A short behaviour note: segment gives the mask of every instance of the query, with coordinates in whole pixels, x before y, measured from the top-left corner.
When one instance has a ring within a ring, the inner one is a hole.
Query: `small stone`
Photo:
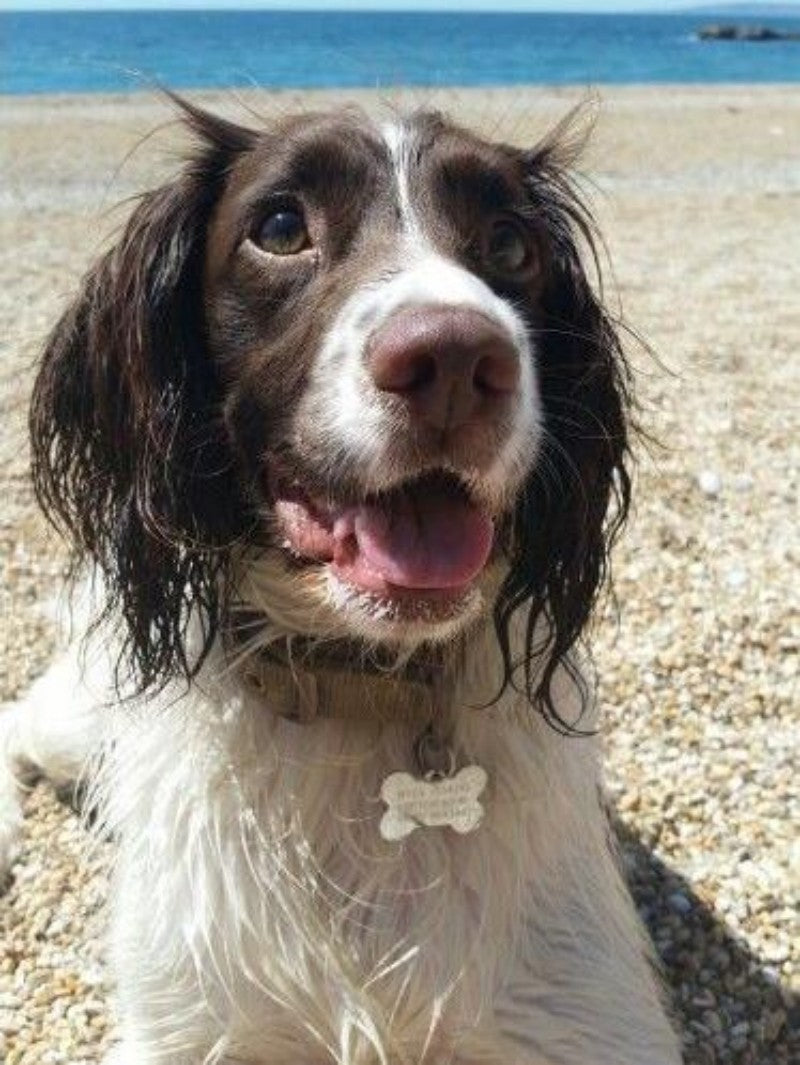
[[[709,1009],[715,1007],[717,1003],[715,995],[709,989],[705,989],[693,997],[692,1004],[700,1008]]]
[[[21,1024],[15,1017],[8,1013],[0,1014],[0,1033],[6,1036],[12,1036],[18,1034],[21,1029]]]
[[[741,588],[747,583],[748,577],[747,571],[743,567],[735,566],[727,570],[724,577],[725,583],[729,589],[736,590]]]
[[[780,1009],[771,1011],[767,1012],[764,1019],[764,1036],[767,1043],[771,1043],[775,1041],[787,1023],[786,1013]]]
[[[723,1023],[719,1013],[713,1010],[706,1010],[701,1013],[703,1021],[709,1032],[715,1033],[719,1033],[723,1031]]]
[[[669,895],[667,901],[670,908],[674,913],[684,916],[692,912],[693,906],[689,898],[681,892],[676,892]]]
[[[698,487],[703,494],[709,497],[715,497],[719,495],[722,487],[722,481],[720,475],[715,471],[710,469],[706,469],[699,472],[696,479]]]

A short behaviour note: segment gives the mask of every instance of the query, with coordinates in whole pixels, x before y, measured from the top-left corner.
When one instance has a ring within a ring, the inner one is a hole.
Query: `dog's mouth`
[[[411,479],[382,492],[368,495],[355,501],[339,502],[311,494],[298,479],[282,471],[271,471],[270,484],[274,513],[285,548],[298,560],[327,565],[334,577],[354,591],[394,602],[422,601],[442,603],[461,599],[488,563],[494,540],[494,522],[490,513],[475,501],[464,482],[452,472],[441,470]]]

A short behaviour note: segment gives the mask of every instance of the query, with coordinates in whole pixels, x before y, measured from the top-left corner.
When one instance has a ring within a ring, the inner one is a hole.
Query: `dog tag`
[[[420,779],[406,772],[395,772],[384,780],[380,794],[387,807],[380,824],[381,836],[388,841],[402,840],[419,827],[450,827],[459,834],[469,833],[478,827],[485,812],[479,798],[489,778],[481,766],[470,765],[451,775],[445,776],[428,775],[429,779]]]

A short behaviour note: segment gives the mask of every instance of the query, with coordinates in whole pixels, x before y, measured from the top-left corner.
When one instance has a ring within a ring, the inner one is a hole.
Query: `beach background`
[[[800,1055],[798,699],[798,494],[800,471],[800,77],[771,59],[760,52],[760,75],[696,78],[696,83],[610,85],[611,81],[653,82],[641,58],[634,77],[602,79],[578,59],[566,85],[542,84],[544,61],[523,70],[516,87],[440,87],[457,79],[440,59],[433,85],[402,88],[402,62],[366,83],[381,87],[269,90],[246,85],[247,59],[235,59],[237,91],[192,91],[192,99],[242,121],[268,123],[278,113],[354,100],[371,110],[435,106],[485,134],[529,146],[593,87],[597,127],[580,169],[608,246],[607,297],[653,349],[630,343],[643,425],[654,442],[639,447],[634,515],[616,556],[617,605],[609,603],[593,637],[603,703],[609,803],[631,889],[660,955],[689,1065],[797,1065]],[[167,104],[142,85],[142,74],[183,85],[142,53],[133,85],[126,74],[118,94],[52,83],[54,60],[32,85],[29,48],[1,14],[5,95],[0,98],[0,603],[0,699],[13,700],[45,668],[55,646],[52,600],[58,589],[65,554],[36,511],[28,482],[24,413],[40,342],[90,264],[130,211],[129,196],[173,174],[184,142]],[[40,785],[29,796],[24,835],[8,889],[0,901],[0,1060],[12,1065],[97,1062],[113,1037],[113,997],[104,980],[103,937],[111,843],[86,854],[86,837],[69,805]],[[571,25],[587,58],[594,52],[589,28]],[[29,81],[9,83],[10,70],[25,67]],[[492,64],[482,51],[472,66],[485,72]],[[503,82],[497,60],[487,83]],[[253,61],[252,82],[268,81]]]

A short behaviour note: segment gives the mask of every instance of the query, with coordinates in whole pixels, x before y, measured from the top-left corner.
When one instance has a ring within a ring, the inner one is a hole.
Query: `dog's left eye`
[[[298,210],[286,208],[274,212],[262,220],[254,235],[255,243],[263,250],[271,254],[284,256],[297,254],[310,246],[310,240],[304,217]]]
[[[517,274],[528,266],[531,255],[529,244],[519,225],[509,220],[499,220],[494,223],[488,235],[485,254],[487,262],[493,270],[503,274]]]

